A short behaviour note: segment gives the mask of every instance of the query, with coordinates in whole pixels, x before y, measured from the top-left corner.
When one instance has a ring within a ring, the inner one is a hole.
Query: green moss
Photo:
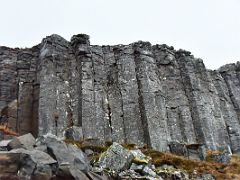
[[[146,159],[142,159],[135,157],[132,162],[138,165],[144,164],[148,164],[149,160]]]
[[[227,179],[240,179],[240,156],[233,155],[229,164],[224,164],[213,162],[210,157],[214,153],[219,153],[217,152],[208,152],[207,159],[206,161],[202,161],[192,160],[179,156],[169,153],[163,152],[159,152],[145,146],[139,149],[147,156],[149,156],[152,158],[152,162],[156,167],[156,171],[163,171],[160,166],[166,164],[171,165],[179,170],[183,172],[187,172],[191,174],[193,171],[197,171],[199,173],[209,173],[215,176],[216,180]],[[89,159],[92,164],[95,164],[99,159],[112,144],[111,140],[106,142],[102,145],[89,145],[87,141],[90,141],[91,139],[80,141],[75,141],[70,139],[66,139],[65,142],[69,144],[73,144],[82,150],[89,149],[93,150],[94,152],[93,154],[89,155]],[[146,159],[134,158],[133,163],[140,164],[146,164],[149,162]],[[130,150],[136,149],[136,144],[122,144],[123,147]]]

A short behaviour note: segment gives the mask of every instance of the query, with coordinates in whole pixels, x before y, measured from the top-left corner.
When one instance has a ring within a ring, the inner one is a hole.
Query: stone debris
[[[97,165],[105,169],[110,169],[117,172],[124,170],[129,168],[134,157],[132,153],[124,148],[119,144],[114,142],[112,146],[109,147],[107,151],[102,154],[101,155],[100,157]]]
[[[189,180],[211,180],[215,178],[212,175],[208,174],[193,172],[194,173],[189,173],[173,165],[169,165],[168,162],[163,161],[162,165],[153,165],[153,159],[142,152],[142,150],[135,146],[134,149],[129,149],[115,142],[104,151],[100,152],[96,149],[97,141],[93,141],[96,146],[89,146],[88,148],[92,150],[92,153],[87,157],[85,153],[75,145],[66,143],[55,135],[48,134],[44,136],[40,136],[36,141],[33,147],[35,147],[26,149],[17,147],[8,151],[9,150],[0,151],[0,179],[15,179],[61,179],[84,180],[100,180],[123,179],[129,179],[166,180],[170,179]],[[29,134],[23,136],[26,142],[31,142],[32,138]],[[0,144],[6,146],[12,140],[2,140]],[[90,160],[95,157],[94,161]],[[17,139],[23,139],[21,137]],[[99,144],[100,147],[103,144]]]

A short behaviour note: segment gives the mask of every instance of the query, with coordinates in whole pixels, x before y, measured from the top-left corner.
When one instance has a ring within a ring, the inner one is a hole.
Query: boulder
[[[184,144],[174,141],[173,141],[169,143],[169,148],[171,153],[173,153],[177,155],[183,156],[187,156],[188,152],[187,154],[187,149]]]
[[[89,171],[90,167],[89,162],[82,151],[82,150],[70,144],[66,144],[66,143],[58,139],[54,136],[52,135],[48,135],[50,136],[43,136],[39,138],[38,139],[36,145],[38,147],[42,147],[46,146],[48,154],[49,154],[57,161],[59,165],[64,164],[69,164],[69,166],[72,165],[78,169],[86,172]]]
[[[71,127],[67,129],[66,128],[64,135],[65,133],[65,138],[67,139],[71,139],[77,141],[79,141],[83,139],[83,134],[82,129],[81,127],[73,126]]]
[[[142,171],[144,167],[144,165],[140,165],[133,163],[132,162],[130,169],[133,170],[138,173],[142,173]]]
[[[8,150],[7,146],[8,147],[9,142],[11,142],[11,140],[4,140],[0,141],[0,151],[7,151]]]
[[[52,167],[49,165],[47,165],[37,164],[36,168],[35,168],[33,176],[32,174],[32,179],[37,180],[49,180],[51,179],[53,175],[52,171]]]
[[[29,133],[18,137],[14,137],[8,144],[8,150],[22,148],[26,149],[31,150],[33,149],[36,141],[34,137],[33,138],[32,134]]]
[[[117,171],[121,171],[127,169],[131,166],[131,163],[134,158],[133,154],[128,150],[119,144],[114,142],[108,149],[108,150],[101,155],[97,164],[99,166],[103,168],[112,170]]]
[[[142,171],[143,174],[147,176],[154,177],[158,176],[157,175],[156,172],[152,171],[154,170],[150,168],[151,167],[145,166]]]
[[[50,155],[44,152],[37,150],[34,149],[34,150],[17,149],[16,149],[14,149],[9,152],[14,153],[20,153],[30,155],[31,159],[37,164],[47,165],[56,164],[57,162],[57,161],[53,159]]]
[[[44,179],[49,179],[52,175],[52,171],[51,166],[50,168],[51,163],[55,163],[57,161],[51,160],[46,161],[46,157],[41,157],[35,154],[40,152],[35,152],[33,156],[33,152],[30,153],[28,150],[21,149],[17,150],[16,151],[16,152],[0,152],[0,162],[1,160],[0,167],[0,180],[8,176],[10,180],[12,177],[16,177],[16,179],[36,179],[41,176]],[[47,156],[49,155],[45,154],[43,155]]]
[[[32,134],[30,133],[23,135],[16,138],[20,141],[20,142],[23,147],[23,148],[28,149],[33,149],[34,145],[35,145],[36,141]]]
[[[138,164],[148,164],[150,162],[151,158],[152,157],[147,156],[141,152],[142,151],[138,149],[136,150],[130,150],[130,151],[132,154],[134,158],[133,161]]]
[[[13,137],[9,143],[8,142],[7,149],[9,150],[21,148],[23,148],[23,145],[22,147],[21,143],[17,137]]]
[[[89,180],[87,176],[82,171],[78,169],[73,166],[71,166],[68,164],[61,164],[58,169],[58,170],[56,174],[56,179],[60,179],[65,180],[65,179],[72,180]]]
[[[169,148],[171,153],[173,153],[177,155],[184,156],[190,159],[195,160],[203,160],[205,157],[206,150],[203,144],[186,144],[175,141],[173,141],[169,143]]]
[[[231,159],[231,155],[226,151],[222,151],[224,152],[214,152],[210,153],[207,157],[207,159],[220,163],[225,163],[225,164],[229,163]]]

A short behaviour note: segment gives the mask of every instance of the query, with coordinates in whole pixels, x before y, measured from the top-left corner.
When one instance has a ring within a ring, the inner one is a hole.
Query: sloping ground
[[[18,137],[10,136],[8,140],[4,140],[0,141],[0,179],[53,179],[64,179],[99,180],[122,179],[146,179],[150,180],[154,179],[163,180],[225,180],[238,180],[240,177],[240,156],[225,154],[219,151],[208,151],[204,160],[193,160],[186,157],[180,156],[167,152],[161,152],[148,147],[147,145],[140,146],[135,144],[120,144],[110,141],[104,142],[100,139],[93,138],[83,139],[80,128],[69,128],[65,133],[66,139],[61,139],[51,134],[41,136],[36,139],[30,134],[26,134]]]
[[[178,156],[167,152],[162,152],[145,147],[138,147],[133,144],[122,144],[126,149],[133,150],[139,149],[147,156],[151,157],[151,164],[155,165],[154,171],[161,175],[162,177],[166,177],[170,179],[179,178],[174,175],[180,172],[184,174],[188,174],[189,179],[193,179],[201,176],[201,174],[211,174],[217,180],[236,180],[240,179],[240,155],[232,155],[231,159],[229,163],[219,163],[215,161],[211,158],[212,154],[219,152],[208,151],[207,157],[205,161],[197,160],[192,160],[182,156]],[[91,161],[93,165],[98,161],[100,157],[104,154],[112,143],[108,142],[104,145],[90,145],[82,140],[82,142],[78,141],[69,140],[65,140],[66,143],[74,144],[84,151],[84,150],[89,149],[93,150],[95,153],[88,156]],[[147,163],[146,159],[137,158],[132,161],[139,165],[143,164],[146,165]],[[179,179],[185,179],[180,176]]]

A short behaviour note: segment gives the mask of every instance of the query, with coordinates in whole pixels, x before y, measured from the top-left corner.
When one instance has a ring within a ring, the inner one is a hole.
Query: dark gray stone
[[[9,152],[15,153],[19,153],[31,155],[30,156],[33,162],[35,162],[37,164],[48,165],[55,164],[58,162],[51,157],[51,156],[44,152],[37,150],[34,149],[34,150],[17,149],[16,149],[14,149]]]
[[[52,169],[50,165],[46,165],[38,164],[37,165],[33,173],[32,178],[32,179],[37,180],[50,180],[53,176],[53,174]]]
[[[228,152],[224,151],[225,152],[213,153],[211,154],[210,157],[213,161],[215,161],[219,163],[225,163],[226,164],[230,162],[231,158],[231,156]]]
[[[8,147],[9,142],[11,142],[11,140],[4,140],[0,141],[0,151],[7,151],[8,150],[7,146]]]
[[[143,174],[151,177],[156,177],[157,176],[156,171],[155,173],[152,169],[147,166],[145,166],[142,171]]]
[[[89,180],[89,178],[80,170],[76,168],[75,167],[68,164],[61,164],[58,169],[57,173],[56,174],[56,179],[61,179],[65,180],[63,179],[74,180]]]
[[[30,150],[32,150],[36,142],[35,138],[33,137],[31,133],[29,133],[18,137],[17,138],[20,142],[23,148]]]
[[[48,154],[49,154],[55,159],[56,159],[59,165],[64,164],[68,164],[78,169],[79,170],[88,172],[87,171],[89,170],[90,166],[89,167],[89,162],[82,151],[76,147],[70,144],[66,144],[62,141],[58,139],[54,136],[53,135],[49,135],[47,136],[43,136],[39,138],[36,144],[37,145],[41,145],[39,146],[45,145],[47,146]]]
[[[36,142],[34,137],[29,133],[18,137],[14,137],[8,144],[8,150],[22,148],[26,149],[31,150],[33,149]]]
[[[79,141],[83,139],[83,137],[82,128],[80,127],[73,126],[65,130],[65,138],[70,139],[77,141]]]
[[[98,162],[97,161],[97,165],[103,168],[112,170],[117,171],[119,171],[124,170],[129,168],[134,157],[131,152],[122,147],[120,144],[114,142],[113,145],[108,148],[108,150],[101,155]]]
[[[19,140],[18,138],[14,137],[15,138],[11,139],[12,140],[8,143],[7,148],[9,150],[21,148],[23,148],[23,146]]]

